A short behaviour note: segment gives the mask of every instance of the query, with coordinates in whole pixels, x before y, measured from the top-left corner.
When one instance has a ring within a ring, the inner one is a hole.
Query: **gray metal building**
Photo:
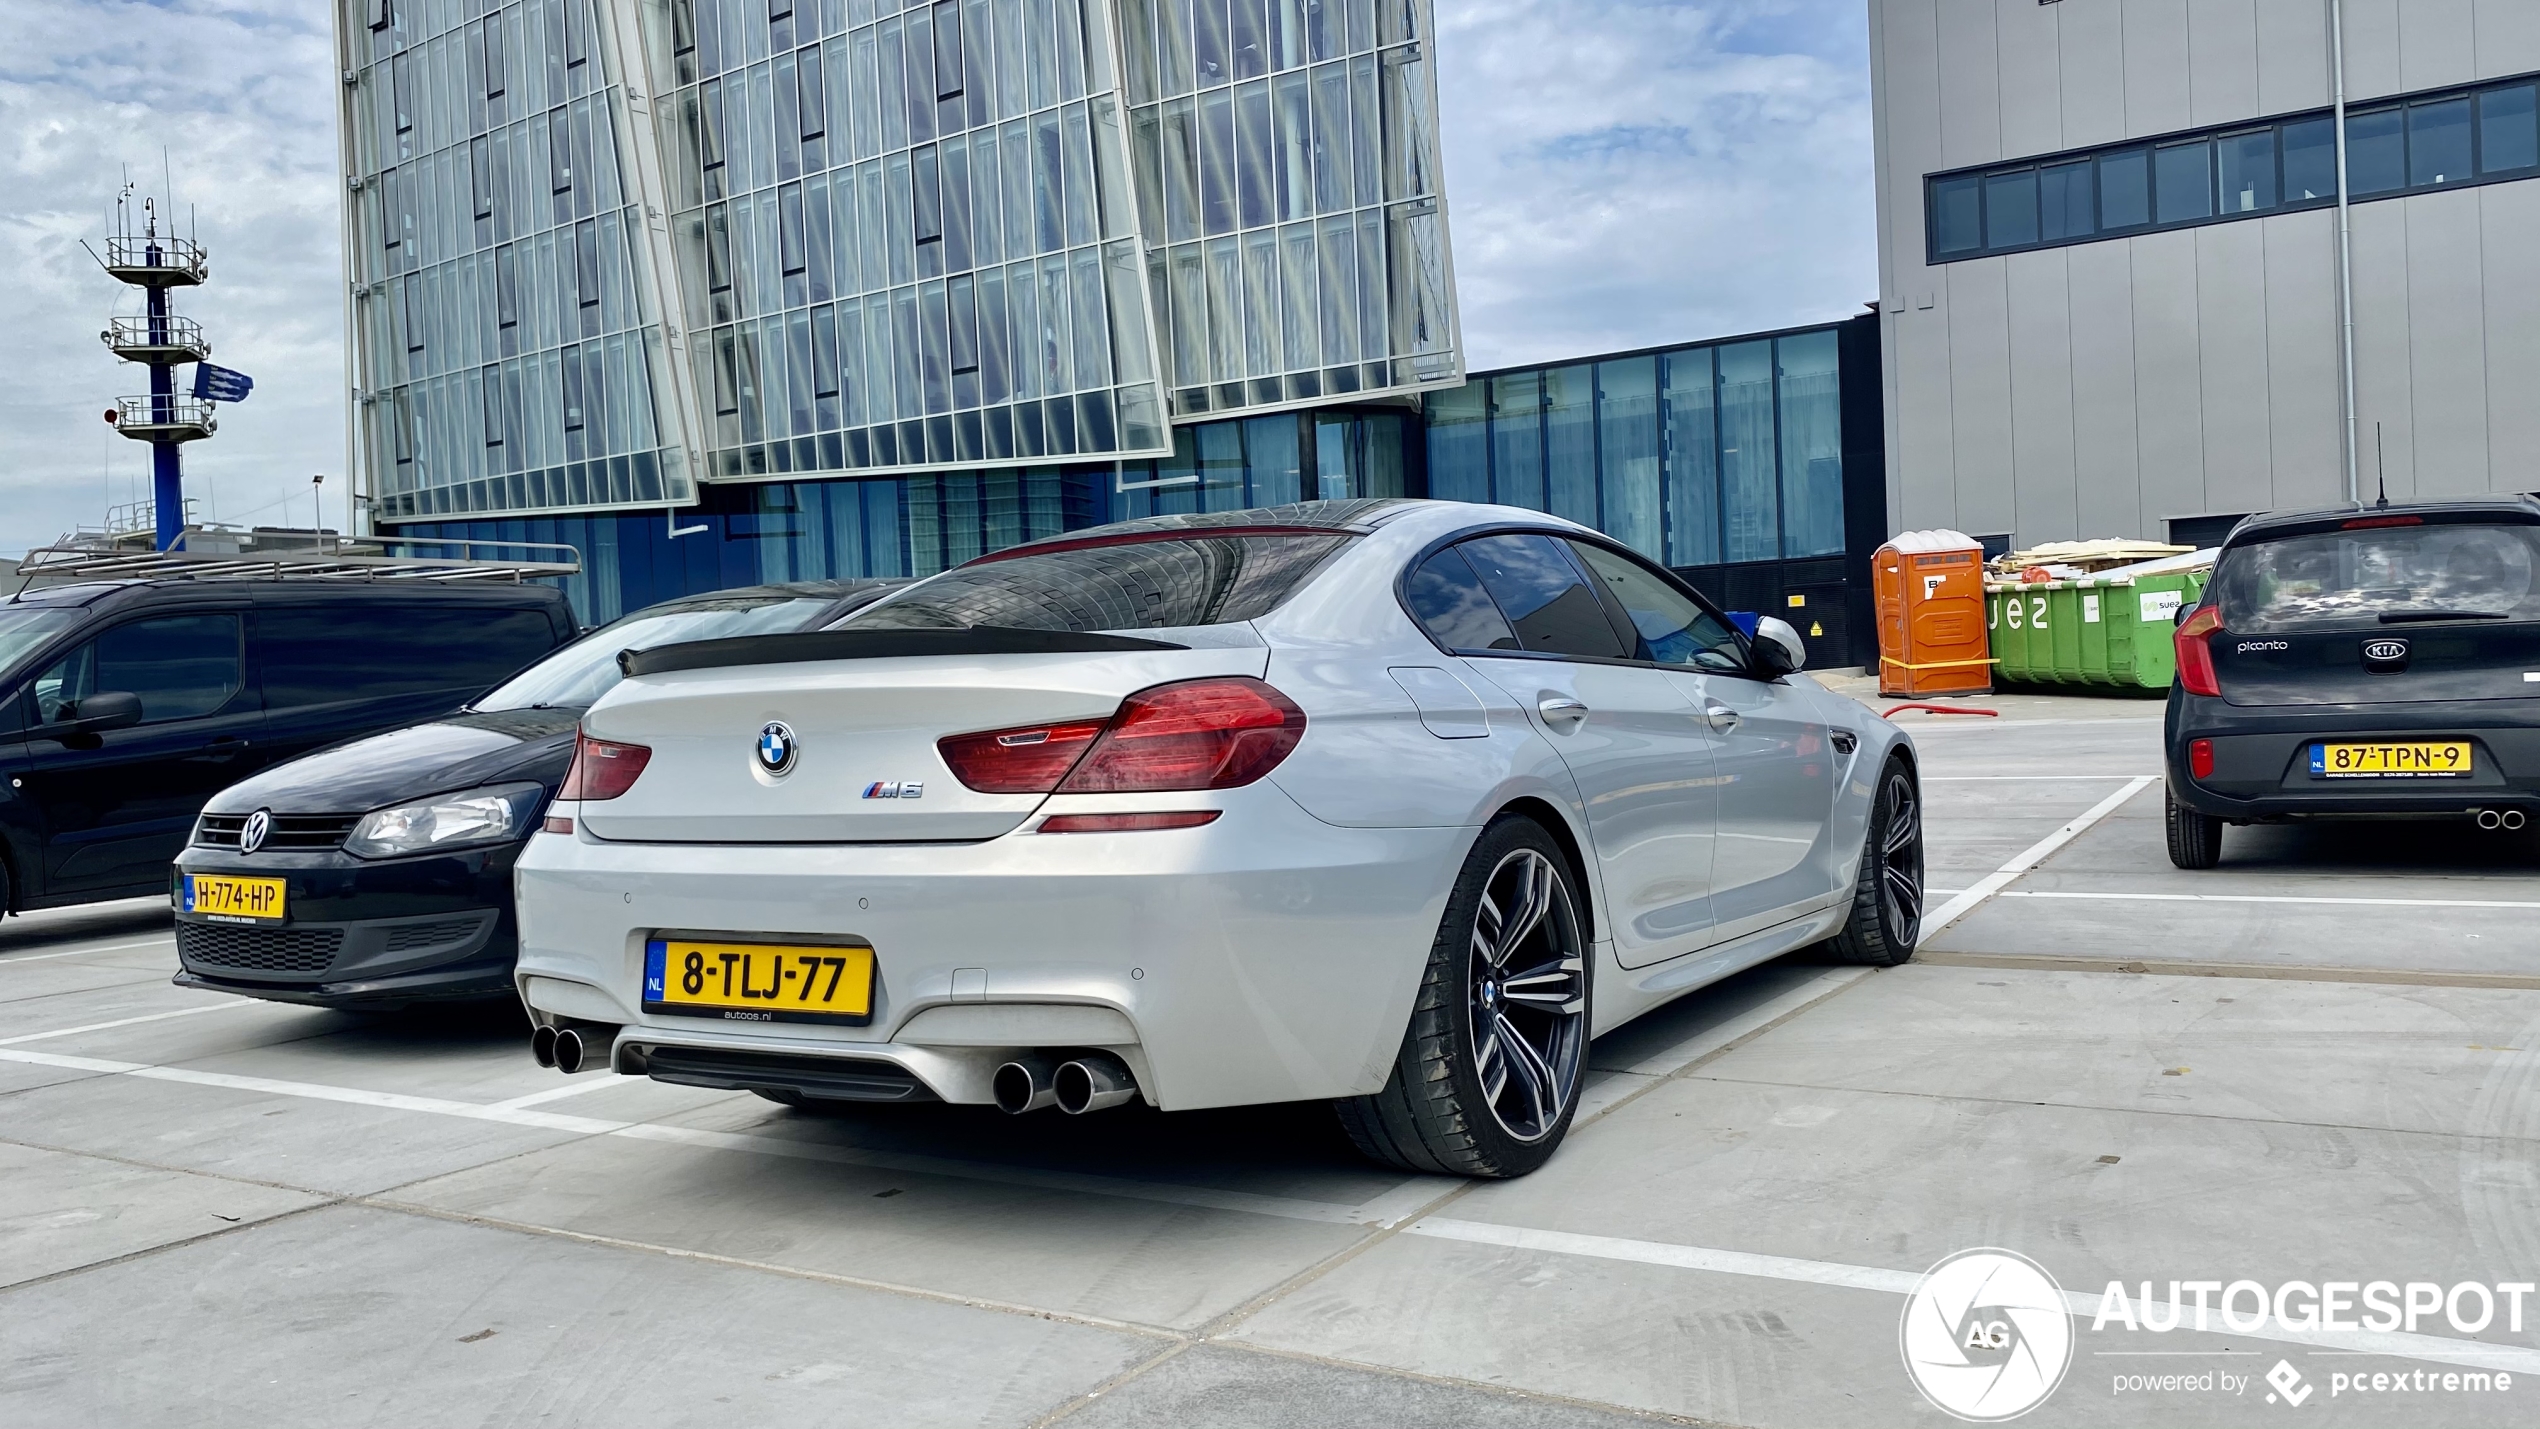
[[[2240,513],[2334,503],[2348,492],[2348,443],[2366,500],[2384,476],[2392,498],[2540,490],[2540,181],[2540,0],[1871,0],[1889,519],[1899,529],[1944,525],[2022,542],[2115,535],[2207,540]],[[2335,50],[2342,30],[2346,144],[2337,144]],[[2353,407],[2344,369],[2350,281]],[[2338,181],[2346,173],[2343,253]]]

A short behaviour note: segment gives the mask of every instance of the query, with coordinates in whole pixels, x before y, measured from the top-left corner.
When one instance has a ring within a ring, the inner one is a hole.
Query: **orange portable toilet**
[[[1902,533],[1877,550],[1873,563],[1880,657],[1879,686],[1882,695],[1912,696],[1990,693],[1992,681],[1986,624],[1982,548],[1978,541],[1957,531],[1942,529]]]

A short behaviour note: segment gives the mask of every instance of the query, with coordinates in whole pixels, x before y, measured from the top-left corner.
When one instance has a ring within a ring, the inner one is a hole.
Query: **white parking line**
[[[1911,1294],[1922,1280],[1922,1273],[1727,1250],[1545,1230],[1431,1216],[1402,1227],[1404,1235],[1898,1295]],[[2524,1374],[2540,1374],[2540,1349],[2393,1331],[2328,1332],[2293,1328],[2271,1317],[2254,1332],[2231,1328],[2228,1333],[2252,1338]],[[2095,1317],[2103,1304],[2100,1296],[2067,1290],[2064,1299],[2073,1315]],[[2131,1302],[2139,1319],[2148,1307],[2141,1302]]]
[[[168,1011],[0,1039],[0,1048],[129,1026],[215,1012],[234,1010],[260,1005],[251,1001],[241,999],[222,1001]]]
[[[40,954],[20,955],[0,954],[0,967],[21,963],[155,946],[167,943],[171,940],[164,936],[136,941],[108,944]]]
[[[648,1141],[1162,1203],[1245,1212],[1285,1219],[1351,1225],[1415,1210],[1426,1200],[1396,1207],[1392,1190],[1368,1204],[1378,1209],[1237,1191],[865,1150],[783,1138],[645,1123],[633,1123],[395,1093],[49,1053],[0,1049],[0,1060],[144,1079],[475,1120],[542,1130]]]
[[[2116,810],[2159,778],[2156,774],[2136,776],[2072,822],[2066,824],[1954,898],[1925,920],[1917,941],[1926,941]]]
[[[513,1110],[537,1106],[622,1084],[617,1077],[610,1075],[575,1078],[559,1086],[492,1104],[495,1110]]]
[[[2003,890],[1999,897],[2090,900],[2269,904],[2525,910],[2540,909],[2540,901],[2464,900],[2175,893],[2148,893],[2041,890]]]

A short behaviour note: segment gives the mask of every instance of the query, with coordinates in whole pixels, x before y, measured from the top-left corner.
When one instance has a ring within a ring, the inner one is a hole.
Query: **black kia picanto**
[[[511,885],[512,865],[568,769],[580,717],[620,677],[619,652],[703,639],[817,628],[905,582],[857,579],[752,587],[664,602],[607,625],[530,666],[464,708],[431,721],[322,749],[233,785],[210,800],[171,871],[182,985],[318,1006],[389,1010],[419,1001],[511,996],[517,937]]]
[[[2487,829],[2518,829],[2540,814],[2540,504],[2520,497],[2267,515],[2243,521],[2226,539],[2201,602],[2181,611],[2175,633],[2178,672],[2166,714],[2168,849],[2180,868],[2209,869],[2219,861],[2223,826],[2320,817],[2393,816],[2468,819]]]

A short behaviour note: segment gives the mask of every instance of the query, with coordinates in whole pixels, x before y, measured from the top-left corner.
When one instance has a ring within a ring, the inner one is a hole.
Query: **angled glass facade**
[[[705,482],[972,471],[1108,460],[1123,491],[1202,454],[1174,425],[1232,413],[1405,395],[1461,380],[1437,143],[1428,0],[338,0],[345,92],[363,493],[382,522],[691,504]]]
[[[639,199],[627,174],[627,99],[604,14],[583,0],[341,0],[339,39],[346,62],[344,142],[352,197],[347,236],[365,494],[378,520],[693,500],[691,452],[665,419],[658,388],[666,367],[659,276],[642,241]]]

